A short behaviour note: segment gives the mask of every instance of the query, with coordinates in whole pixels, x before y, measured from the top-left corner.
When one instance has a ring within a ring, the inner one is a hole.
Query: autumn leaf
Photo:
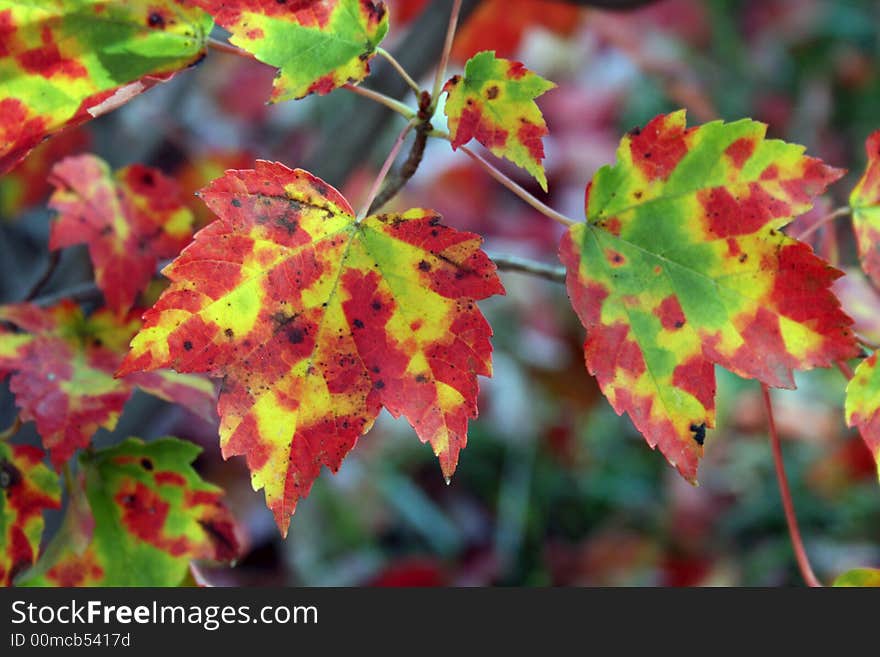
[[[46,310],[31,304],[0,305],[0,321],[12,325],[15,329],[0,327],[0,381],[11,374],[9,386],[16,399],[22,421],[33,420],[56,469],[68,461],[76,449],[88,446],[94,433],[100,428],[113,430],[124,405],[137,385],[154,395],[186,406],[209,421],[213,418],[214,389],[210,382],[198,377],[166,372],[138,373],[121,380],[114,378],[114,373],[121,363],[125,347],[141,324],[136,315],[121,318],[107,309],[98,310],[86,319],[78,306],[68,301]]]
[[[51,225],[49,248],[55,250],[81,243],[87,243],[95,272],[96,283],[103,293],[108,307],[120,313],[129,311],[154,274],[158,259],[175,256],[192,238],[193,215],[181,202],[177,184],[158,170],[137,164],[126,167],[112,174],[108,164],[94,155],[87,154],[64,159],[53,167],[50,180],[56,188],[49,201],[50,208],[57,212],[57,218]]]
[[[219,219],[198,233],[194,242],[163,272],[173,283],[145,317],[144,328],[135,338],[120,374],[161,367],[224,378],[218,405],[223,456],[246,455],[255,489],[265,488],[266,502],[283,534],[299,499],[306,496],[324,464],[335,472],[358,438],[369,430],[383,405],[395,416],[405,415],[422,441],[430,442],[447,478],[455,471],[460,449],[465,446],[468,418],[476,417],[477,375],[491,375],[491,330],[474,301],[504,292],[492,263],[479,248],[480,237],[443,226],[433,211],[413,209],[403,214],[371,216],[359,223],[346,200],[333,188],[306,172],[259,160],[255,170],[230,171],[200,193]]]
[[[229,563],[240,554],[233,518],[221,501],[222,489],[204,481],[190,465],[202,449],[191,443],[173,438],[164,438],[146,443],[136,438],[129,438],[121,444],[80,457],[85,494],[76,494],[63,526],[33,570],[16,583],[28,586],[177,586],[186,578],[190,562],[196,558]]]
[[[453,59],[463,62],[480,51],[490,49],[505,57],[515,56],[525,35],[531,30],[541,29],[558,34],[569,35],[578,28],[584,8],[556,0],[482,0],[468,19],[457,32],[452,53]]]
[[[646,127],[625,136],[617,153],[618,164],[601,168],[587,188],[586,223],[575,224],[563,238],[559,255],[566,267],[568,296],[588,333],[584,347],[587,366],[618,414],[626,412],[651,446],[657,446],[687,479],[694,481],[707,429],[714,426],[715,364],[772,386],[794,388],[793,370],[825,366],[859,353],[847,318],[829,287],[841,274],[816,256],[807,246],[779,232],[781,227],[810,208],[811,199],[843,173],[803,154],[802,147],[764,138],[766,126],[753,121],[717,122],[686,129],[684,111],[654,118]]]
[[[846,388],[845,411],[847,425],[858,429],[869,450],[877,463],[878,475],[880,477],[880,371],[877,367],[878,352],[874,352],[871,356],[860,363],[854,373]]]
[[[480,52],[466,63],[464,77],[456,75],[447,82],[443,90],[449,93],[445,106],[453,150],[475,138],[499,157],[504,157],[524,168],[537,179],[543,189],[547,192],[547,181],[542,162],[544,157],[543,138],[549,133],[543,116],[534,99],[557,86],[525,68],[522,63],[496,58],[494,52]]]
[[[370,73],[369,63],[388,30],[388,15],[384,3],[371,0],[300,0],[288,3],[271,0],[194,0],[195,4],[212,14],[217,23],[231,32],[230,42],[251,53],[260,61],[279,68],[270,102],[301,98],[312,93],[326,94],[349,82],[360,82]]]
[[[57,475],[43,464],[43,451],[36,447],[27,445],[16,445],[0,442],[0,586],[10,586],[17,575],[32,565],[36,559],[44,527],[43,510],[57,509],[61,507],[60,488]]]
[[[859,256],[864,270],[876,285],[880,285],[880,129],[868,137],[865,145],[868,162],[866,170],[852,191],[849,200]]]
[[[834,587],[880,587],[880,569],[864,568],[850,570],[836,578],[833,584]]]
[[[96,0],[49,0],[42,2],[14,0],[0,0],[0,173],[10,169],[47,136],[65,127],[80,124],[114,109],[148,88],[201,59],[212,24],[211,18],[184,0],[133,0],[126,2],[107,2]]]
[[[9,172],[0,176],[0,221],[15,219],[22,211],[33,206],[44,203],[52,191],[48,178],[53,165],[63,158],[75,152],[88,150],[90,142],[89,132],[83,128],[75,128],[61,132],[58,136],[41,143],[22,161]]]

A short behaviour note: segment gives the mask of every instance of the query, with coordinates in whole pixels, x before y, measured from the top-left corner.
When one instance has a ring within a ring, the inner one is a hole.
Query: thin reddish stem
[[[436,108],[441,91],[453,44],[462,3],[462,0],[454,0],[450,14],[450,17],[443,49],[440,61],[436,72],[431,101],[431,115]]]
[[[0,443],[8,440],[18,433],[22,425],[21,417],[17,414],[11,425],[7,429],[0,432]]]
[[[221,52],[251,59],[255,59],[255,57],[250,53],[227,42],[212,38],[208,38],[207,45],[212,49]]]
[[[850,215],[850,208],[845,206],[836,209],[823,217],[796,236],[795,238],[802,241],[820,228],[832,222],[838,218]]]
[[[458,148],[472,159],[493,178],[539,212],[553,220],[567,227],[573,226],[576,222],[546,205],[478,154],[463,145]]]
[[[768,386],[762,384],[762,394],[768,418],[770,439],[777,478],[791,541],[799,569],[807,585],[811,587],[823,587],[813,571],[804,547],[795,512],[784,464],[781,446],[775,423]]]
[[[836,364],[839,370],[840,370],[847,380],[851,380],[854,375],[854,371],[847,362],[842,360],[837,360]]]
[[[383,183],[401,150],[404,142],[408,134],[415,125],[411,120],[400,133],[395,141],[393,146],[371,188],[362,210],[358,215],[359,220],[363,219],[367,214],[379,192]]]

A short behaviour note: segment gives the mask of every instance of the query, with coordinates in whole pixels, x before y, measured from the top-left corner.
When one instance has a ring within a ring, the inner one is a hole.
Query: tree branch
[[[513,255],[503,255],[497,254],[489,256],[496,266],[501,271],[509,271],[522,273],[545,279],[557,283],[565,283],[566,273],[564,267],[539,262]]]

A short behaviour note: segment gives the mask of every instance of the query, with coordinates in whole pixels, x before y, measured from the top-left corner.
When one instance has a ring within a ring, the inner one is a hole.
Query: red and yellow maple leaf
[[[35,567],[19,579],[18,584],[28,586],[179,586],[187,575],[190,562],[196,558],[228,563],[239,555],[239,547],[233,518],[221,500],[223,490],[202,480],[190,464],[202,450],[194,444],[173,438],[163,438],[146,443],[136,438],[129,438],[120,444],[82,456],[80,463],[82,471],[62,526]]]
[[[185,376],[173,373],[136,374],[121,380],[113,378],[120,364],[125,346],[141,325],[136,316],[120,317],[108,310],[100,310],[86,319],[78,306],[68,301],[46,310],[28,303],[0,306],[0,321],[13,325],[18,330],[10,330],[0,325],[0,380],[10,375],[10,389],[15,396],[22,420],[34,422],[55,467],[60,468],[77,449],[88,446],[92,436],[99,428],[113,429],[124,406],[136,386],[156,396],[185,405],[210,421],[215,416],[213,411],[214,389],[210,382],[195,376]]]
[[[48,0],[44,2],[22,2],[14,0],[0,0],[0,173],[10,169],[47,136],[65,127],[80,124],[114,109],[148,88],[167,79],[177,71],[202,59],[212,24],[211,18],[185,0],[131,0],[127,2],[108,2],[97,0]]]
[[[137,164],[126,167],[112,174],[108,165],[98,157],[88,154],[64,159],[53,167],[50,180],[56,188],[48,205],[59,214],[51,227],[49,248],[55,250],[81,243],[87,243],[95,272],[96,283],[103,293],[108,307],[120,313],[128,312],[154,275],[158,259],[175,256],[191,240],[193,215],[181,201],[178,185],[159,170]]]
[[[535,177],[546,192],[547,186],[543,165],[544,154],[543,137],[549,134],[544,118],[534,99],[557,86],[525,68],[522,63],[496,58],[494,52],[486,51],[476,55],[466,63],[464,76],[455,76],[448,81],[443,89],[449,94],[445,106],[453,150],[474,138],[499,157],[504,157],[524,168]]]
[[[44,453],[37,447],[25,445],[13,445],[0,441],[0,586],[10,586],[17,575],[32,565],[36,559],[44,527],[43,510],[61,508],[60,488],[57,475],[43,464]]]
[[[852,191],[849,201],[860,260],[864,270],[876,285],[880,285],[880,130],[873,132],[867,139],[865,147],[868,160],[866,170]]]
[[[324,464],[335,472],[360,435],[369,430],[383,405],[395,416],[405,415],[422,441],[430,442],[447,478],[455,470],[460,449],[465,445],[468,418],[476,417],[477,375],[491,375],[491,330],[474,301],[504,292],[491,261],[479,248],[480,237],[443,226],[430,210],[411,210],[403,214],[372,216],[358,222],[346,200],[330,186],[302,170],[291,170],[281,164],[258,161],[255,170],[230,171],[200,193],[219,219],[198,233],[194,241],[164,272],[173,283],[144,317],[145,323],[119,373],[163,367],[224,377],[219,404],[223,456],[246,455],[255,489],[264,488],[267,502],[283,534],[299,499],[306,496]]]
[[[812,199],[843,173],[803,154],[803,147],[765,138],[766,125],[748,120],[686,128],[684,111],[654,118],[645,128],[631,132],[621,142],[615,166],[601,168],[587,189],[586,223],[575,224],[563,238],[559,254],[566,267],[568,294],[586,330],[585,363],[616,411],[627,414],[652,447],[657,446],[688,480],[695,480],[706,428],[714,426],[715,364],[772,386],[794,388],[793,370],[825,366],[859,353],[848,318],[828,286],[842,274],[813,254],[809,247],[781,233],[779,229],[811,206]]]
[[[388,30],[388,12],[383,2],[370,0],[300,0],[288,3],[274,0],[192,0],[214,17],[217,23],[231,32],[230,42],[251,53],[260,61],[279,68],[270,102],[301,98],[312,93],[326,94],[348,82],[360,82],[370,73],[369,63]]]

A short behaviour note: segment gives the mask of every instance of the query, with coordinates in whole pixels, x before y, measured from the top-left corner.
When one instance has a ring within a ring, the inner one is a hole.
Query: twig
[[[444,46],[438,67],[435,75],[435,79],[431,99],[431,114],[436,109],[443,84],[457,27],[459,15],[461,8],[462,0],[453,0]]]
[[[4,442],[8,440],[18,433],[22,425],[21,417],[17,414],[11,425],[5,430],[0,433],[0,442]]]
[[[383,48],[380,47],[376,49],[377,54],[381,56],[388,61],[401,77],[414,92],[417,96],[421,94],[421,88],[418,84],[409,74],[399,61],[389,52]]]
[[[792,545],[800,571],[807,585],[811,587],[823,587],[813,571],[804,547],[798,525],[785,468],[778,434],[776,429],[768,386],[761,384],[762,392],[768,419],[770,440],[773,453],[776,474]]]
[[[852,379],[854,375],[854,371],[846,361],[842,360],[838,360],[836,363],[837,367],[848,381]]]
[[[346,90],[383,105],[400,114],[409,120],[413,119],[417,114],[417,112],[405,104],[377,91],[347,83],[341,87]]]
[[[855,338],[860,345],[870,350],[875,351],[880,349],[880,344],[873,341],[858,333],[854,333]]]
[[[60,260],[61,251],[50,251],[49,258],[47,264],[42,273],[32,286],[23,300],[29,302],[36,298],[42,289],[50,279],[58,267]]]
[[[370,190],[362,210],[358,215],[358,220],[363,219],[369,212],[378,194],[380,189],[400,151],[407,136],[415,125],[414,121],[410,121],[399,134],[386,159]]]
[[[559,283],[565,283],[566,273],[564,267],[539,262],[513,255],[490,255],[490,259],[494,262],[498,270],[519,272],[542,278]]]
[[[546,205],[482,157],[465,146],[460,146],[458,150],[463,151],[497,181],[521,199],[539,212],[553,220],[567,227],[573,226],[576,222]]]
[[[94,282],[87,282],[68,288],[63,289],[51,294],[33,299],[33,303],[42,307],[50,307],[55,305],[65,299],[70,299],[78,303],[89,302],[99,302],[102,298],[102,294]]]
[[[838,208],[827,214],[816,222],[794,237],[799,241],[803,241],[810,235],[820,228],[840,217],[850,216],[851,210],[848,206],[844,206]]]

